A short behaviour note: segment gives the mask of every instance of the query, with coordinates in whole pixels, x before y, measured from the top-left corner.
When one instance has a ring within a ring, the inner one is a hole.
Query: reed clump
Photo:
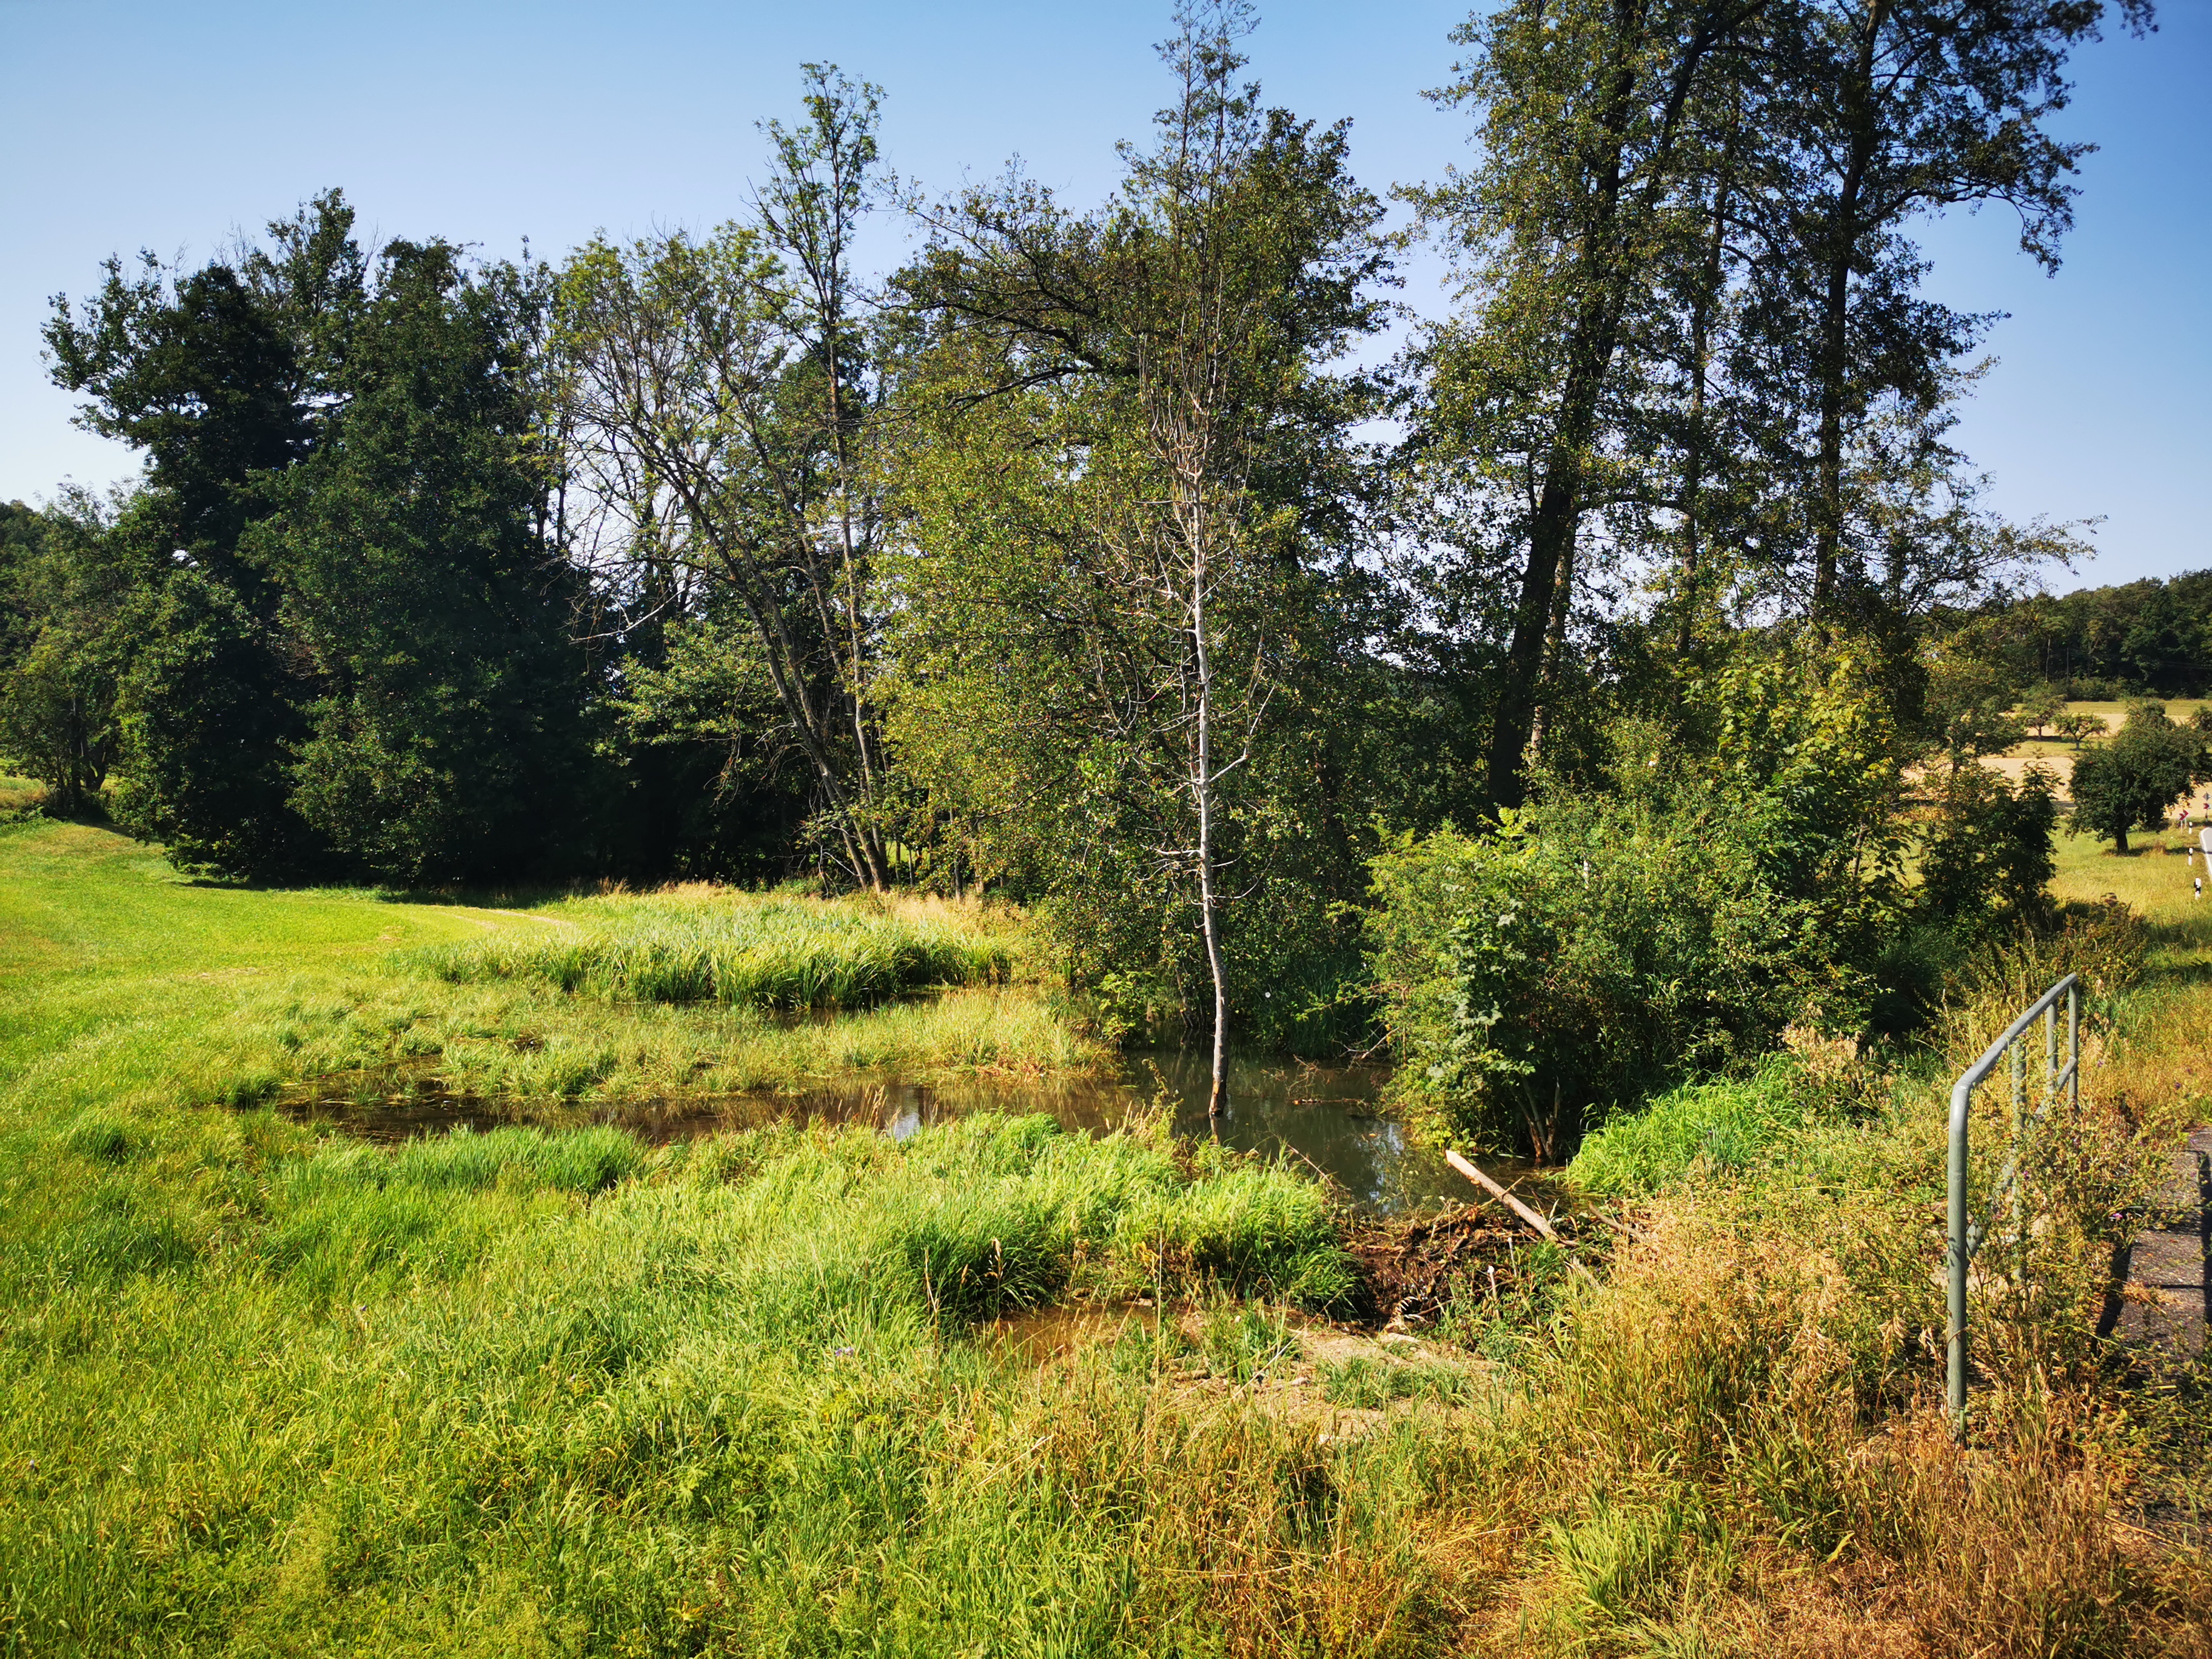
[[[931,988],[1005,981],[1013,962],[1006,939],[977,927],[974,918],[869,903],[712,890],[635,896],[620,895],[577,900],[544,915],[544,926],[526,933],[509,931],[477,942],[422,947],[404,955],[405,966],[449,984],[527,980],[568,993],[622,1000],[677,1004],[706,1003],[782,1011],[869,1008]]]

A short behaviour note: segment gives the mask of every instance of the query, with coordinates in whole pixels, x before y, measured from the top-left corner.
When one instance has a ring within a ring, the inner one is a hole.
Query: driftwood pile
[[[1345,1246],[1358,1265],[1361,1283],[1356,1313],[1358,1322],[1373,1328],[1418,1328],[1431,1324],[1456,1297],[1510,1297],[1533,1267],[1532,1253],[1545,1248],[1526,1224],[1492,1206],[1468,1206],[1420,1218],[1365,1223],[1346,1233]],[[1561,1244],[1572,1249],[1580,1229],[1576,1217],[1564,1216],[1551,1223]]]

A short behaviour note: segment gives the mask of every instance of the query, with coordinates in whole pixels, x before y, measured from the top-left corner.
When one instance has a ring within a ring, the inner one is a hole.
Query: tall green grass
[[[1350,1282],[1322,1194],[1285,1170],[1209,1152],[1194,1161],[1152,1131],[1092,1141],[1037,1120],[973,1119],[896,1144],[865,1133],[759,1132],[650,1154],[612,1133],[452,1135],[389,1152],[306,1137],[269,1117],[112,1118],[11,1137],[0,1176],[0,1651],[30,1654],[385,1651],[388,1653],[1212,1652],[1225,1593],[1265,1600],[1260,1628],[1296,1624],[1299,1596],[1334,1596],[1345,1549],[1390,1560],[1430,1474],[1410,1444],[1322,1455],[1305,1435],[1238,1413],[1195,1419],[1097,1362],[1045,1370],[998,1356],[982,1322],[1072,1297],[1271,1295],[1326,1304]],[[1429,1578],[1408,1559],[1387,1601],[1416,1614]]]
[[[612,897],[578,902],[562,908],[552,928],[417,949],[403,959],[419,971],[453,983],[532,979],[568,993],[651,1002],[720,1004],[778,1010],[865,1009],[927,988],[1004,981],[1012,966],[1006,942],[943,917],[870,910],[857,903],[726,894],[704,898]]]
[[[1740,1175],[1807,1119],[1804,1095],[1794,1061],[1778,1057],[1749,1078],[1711,1080],[1686,1085],[1662,1095],[1638,1110],[1618,1114],[1585,1139],[1565,1174],[1568,1183],[1595,1197],[1649,1198],[1699,1170],[1717,1175]]]

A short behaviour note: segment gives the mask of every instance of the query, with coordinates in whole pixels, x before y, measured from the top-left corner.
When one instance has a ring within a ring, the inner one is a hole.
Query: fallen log
[[[1547,1240],[1557,1243],[1557,1234],[1546,1218],[1497,1182],[1455,1151],[1447,1150],[1444,1156],[1451,1167],[1506,1205]]]

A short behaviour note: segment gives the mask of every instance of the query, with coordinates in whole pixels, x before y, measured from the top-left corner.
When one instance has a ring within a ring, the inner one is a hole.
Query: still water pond
[[[1337,1186],[1352,1206],[1373,1213],[1401,1214],[1437,1208],[1475,1195],[1436,1151],[1412,1144],[1401,1126],[1377,1111],[1383,1069],[1237,1063],[1231,1073],[1231,1109],[1217,1126],[1205,1111],[1209,1076],[1204,1054],[1165,1049],[1129,1056],[1117,1076],[1048,1082],[973,1079],[933,1085],[875,1083],[805,1091],[654,1100],[598,1109],[536,1108],[435,1097],[364,1103],[327,1097],[288,1103],[286,1114],[366,1139],[389,1142],[463,1126],[483,1129],[521,1121],[560,1126],[605,1121],[661,1143],[781,1120],[867,1123],[899,1139],[924,1126],[980,1111],[1049,1114],[1069,1130],[1104,1133],[1158,1101],[1170,1106],[1179,1132],[1196,1138],[1215,1134],[1233,1149],[1300,1158]],[[1508,1182],[1528,1171],[1492,1165]]]

